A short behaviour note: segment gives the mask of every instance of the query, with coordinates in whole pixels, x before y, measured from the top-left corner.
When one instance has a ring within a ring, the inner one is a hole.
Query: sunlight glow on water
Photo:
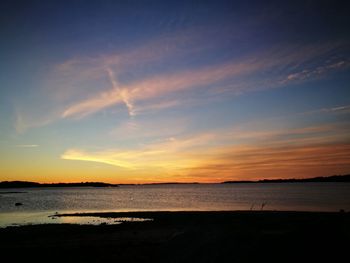
[[[85,220],[91,223],[97,219],[66,218],[48,219],[48,216],[58,213],[96,212],[129,211],[180,211],[191,210],[195,211],[236,210],[257,210],[306,211],[338,211],[343,208],[346,212],[350,210],[350,183],[296,183],[292,184],[286,183],[273,183],[269,184],[228,184],[151,185],[122,186],[115,188],[58,188],[42,189],[38,188],[16,189],[0,189],[0,225],[7,225],[15,223],[47,223],[48,221],[58,223],[73,222]],[[99,219],[98,224],[112,222],[107,219]],[[15,203],[22,203],[22,206],[15,206]]]
[[[0,219],[0,227],[14,226],[25,225],[50,224],[69,224],[92,225],[111,225],[120,224],[124,222],[142,222],[149,221],[153,220],[148,218],[126,217],[106,218],[94,216],[60,216],[54,215],[47,213],[29,213],[11,212],[9,213],[2,213]]]

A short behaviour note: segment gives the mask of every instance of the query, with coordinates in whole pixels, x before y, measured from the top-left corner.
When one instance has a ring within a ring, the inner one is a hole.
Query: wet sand
[[[82,225],[58,224],[11,227],[0,229],[0,248],[1,262],[262,262],[342,262],[349,257],[348,250],[350,242],[350,213],[337,213],[248,211],[246,212],[134,212],[112,213],[91,213],[81,214],[77,216],[125,217],[150,218],[154,220],[142,222],[127,222],[116,225]]]

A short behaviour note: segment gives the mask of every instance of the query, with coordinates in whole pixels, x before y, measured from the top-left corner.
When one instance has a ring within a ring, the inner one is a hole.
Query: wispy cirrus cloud
[[[101,93],[91,98],[78,103],[70,107],[63,112],[62,117],[68,117],[78,115],[84,115],[92,113],[118,103],[124,102],[130,111],[134,114],[132,101],[141,101],[158,97],[163,95],[206,85],[210,85],[218,81],[226,79],[249,69],[249,65],[228,64],[217,67],[210,67],[199,70],[192,70],[170,74],[166,74],[149,78],[144,80],[120,87],[116,89],[113,83],[113,88],[106,92]]]
[[[108,66],[106,71],[110,79],[112,88],[108,90],[95,94],[90,98],[79,101],[66,108],[62,114],[62,118],[81,116],[85,116],[105,108],[122,103],[126,105],[130,116],[136,115],[138,103],[166,96],[172,96],[176,97],[177,93],[195,89],[204,93],[208,89],[217,93],[228,92],[237,94],[259,90],[280,87],[302,81],[307,81],[324,76],[335,70],[342,70],[348,68],[349,64],[347,60],[333,60],[330,62],[326,62],[330,53],[339,48],[339,44],[327,44],[315,47],[306,46],[298,49],[290,47],[274,49],[238,59],[218,64],[202,66],[198,68],[182,70],[176,70],[172,72],[161,72],[125,83],[116,82],[116,76],[122,72],[122,64],[117,67]]]
[[[279,146],[260,146],[260,145],[248,147],[233,147],[230,149],[222,149],[215,158],[206,160],[202,166],[194,167],[188,172],[191,176],[201,178],[212,178],[213,174],[219,175],[213,181],[220,181],[233,179],[240,180],[266,178],[282,178],[280,177],[298,178],[331,174],[338,173],[343,173],[349,170],[350,155],[350,144],[333,144],[292,146],[283,144]]]
[[[13,125],[15,130],[17,134],[21,134],[25,132],[29,128],[45,126],[46,125],[53,121],[53,119],[57,119],[59,115],[56,113],[52,113],[54,114],[49,116],[42,113],[41,114],[35,113],[35,114],[21,110],[16,106],[14,117]]]
[[[350,66],[350,62],[348,61],[343,60],[333,63],[328,63],[324,65],[318,66],[316,68],[304,69],[301,71],[290,74],[289,74],[285,80],[285,82],[300,81],[304,81],[309,80],[315,78],[321,77],[333,70],[345,69],[349,67]]]
[[[342,106],[339,106],[327,108],[323,108],[306,112],[301,113],[305,115],[316,114],[324,113],[337,114],[349,114],[350,112],[350,105],[346,105]]]
[[[114,149],[96,152],[88,152],[76,149],[70,149],[61,155],[61,158],[67,160],[74,160],[98,162],[115,166],[126,169],[148,170],[155,168],[162,169],[165,171],[172,171],[187,168],[197,164],[200,160],[186,150],[193,147],[199,147],[204,145],[214,136],[210,134],[202,134],[198,136],[183,138],[179,140],[173,137],[166,140],[143,146],[141,149],[125,150],[118,150]]]
[[[39,127],[60,119],[74,118],[79,119],[115,106],[119,110],[124,106],[131,117],[139,114],[150,113],[173,107],[181,107],[185,102],[188,106],[190,100],[194,105],[200,101],[211,100],[261,90],[275,88],[312,80],[339,70],[347,69],[349,65],[348,58],[343,56],[347,46],[347,42],[337,42],[308,45],[278,45],[271,47],[218,60],[204,62],[199,65],[192,62],[219,50],[221,41],[204,41],[208,36],[208,32],[204,33],[199,30],[184,30],[149,40],[139,45],[135,43],[130,47],[106,53],[99,53],[94,56],[74,57],[56,65],[43,81],[43,87],[38,96],[46,107],[43,111],[38,112],[30,108],[25,108],[25,103],[18,103],[21,108],[14,124],[16,130],[20,133],[32,127]],[[190,92],[190,96],[185,95]]]
[[[32,107],[29,100],[25,101],[20,100],[15,102],[15,119],[13,123],[17,133],[22,133],[31,128],[43,126],[65,117],[75,110],[74,104],[77,104],[87,98],[96,97],[96,100],[90,99],[83,105],[79,105],[85,110],[79,116],[75,115],[75,117],[84,117],[108,106],[120,103],[124,104],[121,94],[125,100],[128,95],[122,87],[119,91],[114,90],[112,81],[116,81],[120,73],[127,74],[134,71],[133,75],[142,74],[142,69],[148,69],[152,64],[177,57],[182,57],[189,53],[197,52],[205,47],[198,47],[197,42],[197,34],[192,34],[184,32],[176,32],[174,33],[144,41],[140,45],[134,44],[133,46],[116,50],[112,52],[104,53],[100,53],[94,56],[75,56],[59,64],[53,65],[51,71],[42,77],[41,83],[38,87],[39,91],[35,99],[41,99],[41,105],[46,106],[44,111],[39,112]],[[100,100],[95,95],[102,95]],[[182,48],[189,45],[193,48]],[[117,69],[118,75],[114,74]],[[99,93],[103,89],[103,94]],[[109,69],[113,69],[112,73]]]
[[[307,146],[303,145],[299,145],[293,146],[285,144],[271,146],[263,145],[248,146],[244,145],[218,148],[204,148],[201,152],[191,151],[187,151],[175,152],[163,149],[153,150],[119,151],[115,150],[111,150],[99,152],[90,152],[74,149],[67,150],[61,157],[63,159],[96,162],[112,165],[123,169],[140,171],[143,174],[151,173],[155,171],[163,173],[165,180],[176,179],[176,175],[185,175],[191,178],[201,177],[203,181],[216,181],[231,179],[239,179],[274,178],[283,176],[302,177],[338,172],[342,173],[350,168],[350,144],[332,144],[317,145],[313,144]]]
[[[336,171],[343,172],[350,167],[350,144],[348,144],[350,127],[348,124],[335,124],[326,126],[308,126],[277,131],[252,131],[232,129],[217,130],[210,132],[179,137],[171,137],[165,140],[150,143],[131,149],[112,149],[94,152],[78,149],[69,149],[61,155],[61,159],[98,162],[107,164],[127,170],[135,171],[145,174],[155,170],[164,176],[164,180],[178,179],[177,176],[183,180],[193,181],[193,178],[201,177],[201,180],[216,181],[232,179],[254,179],[263,177],[267,178],[279,177],[287,175],[300,177],[327,173]]]
[[[36,144],[18,144],[20,145],[15,145],[15,147],[24,148],[35,148],[40,146]]]
[[[129,95],[128,91],[124,89],[120,89],[118,86],[114,73],[111,68],[107,68],[107,70],[110,80],[112,84],[113,89],[118,93],[121,99],[125,104],[128,110],[130,116],[131,116],[135,115],[134,108],[132,100],[131,102],[132,98]]]
[[[109,133],[111,139],[121,138],[125,141],[139,140],[144,140],[148,141],[154,139],[175,137],[186,132],[186,128],[190,123],[189,119],[185,117],[174,119],[150,119],[129,119],[123,122],[115,128]]]

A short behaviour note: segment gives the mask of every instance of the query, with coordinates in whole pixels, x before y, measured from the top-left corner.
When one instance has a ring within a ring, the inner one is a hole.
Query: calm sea
[[[0,226],[27,223],[47,222],[47,215],[66,212],[117,211],[155,211],[203,210],[207,211],[218,210],[281,210],[286,211],[290,210],[299,211],[336,211],[342,210],[350,211],[350,183],[277,183],[261,184],[202,184],[170,185],[152,185],[122,186],[114,188],[50,188],[0,189]],[[22,206],[15,206],[15,203],[22,203]]]

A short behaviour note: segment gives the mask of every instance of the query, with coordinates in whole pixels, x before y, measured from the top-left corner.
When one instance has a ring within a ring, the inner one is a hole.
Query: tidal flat
[[[350,212],[288,212],[266,211],[205,211],[161,212],[122,212],[100,213],[63,214],[58,216],[117,218],[146,218],[152,220],[128,220],[120,224],[110,225],[47,224],[10,227],[0,229],[0,250],[2,262],[155,262],[258,262],[262,261],[273,262],[294,262],[298,261],[323,262],[339,262],[348,255],[348,246],[350,239]]]

